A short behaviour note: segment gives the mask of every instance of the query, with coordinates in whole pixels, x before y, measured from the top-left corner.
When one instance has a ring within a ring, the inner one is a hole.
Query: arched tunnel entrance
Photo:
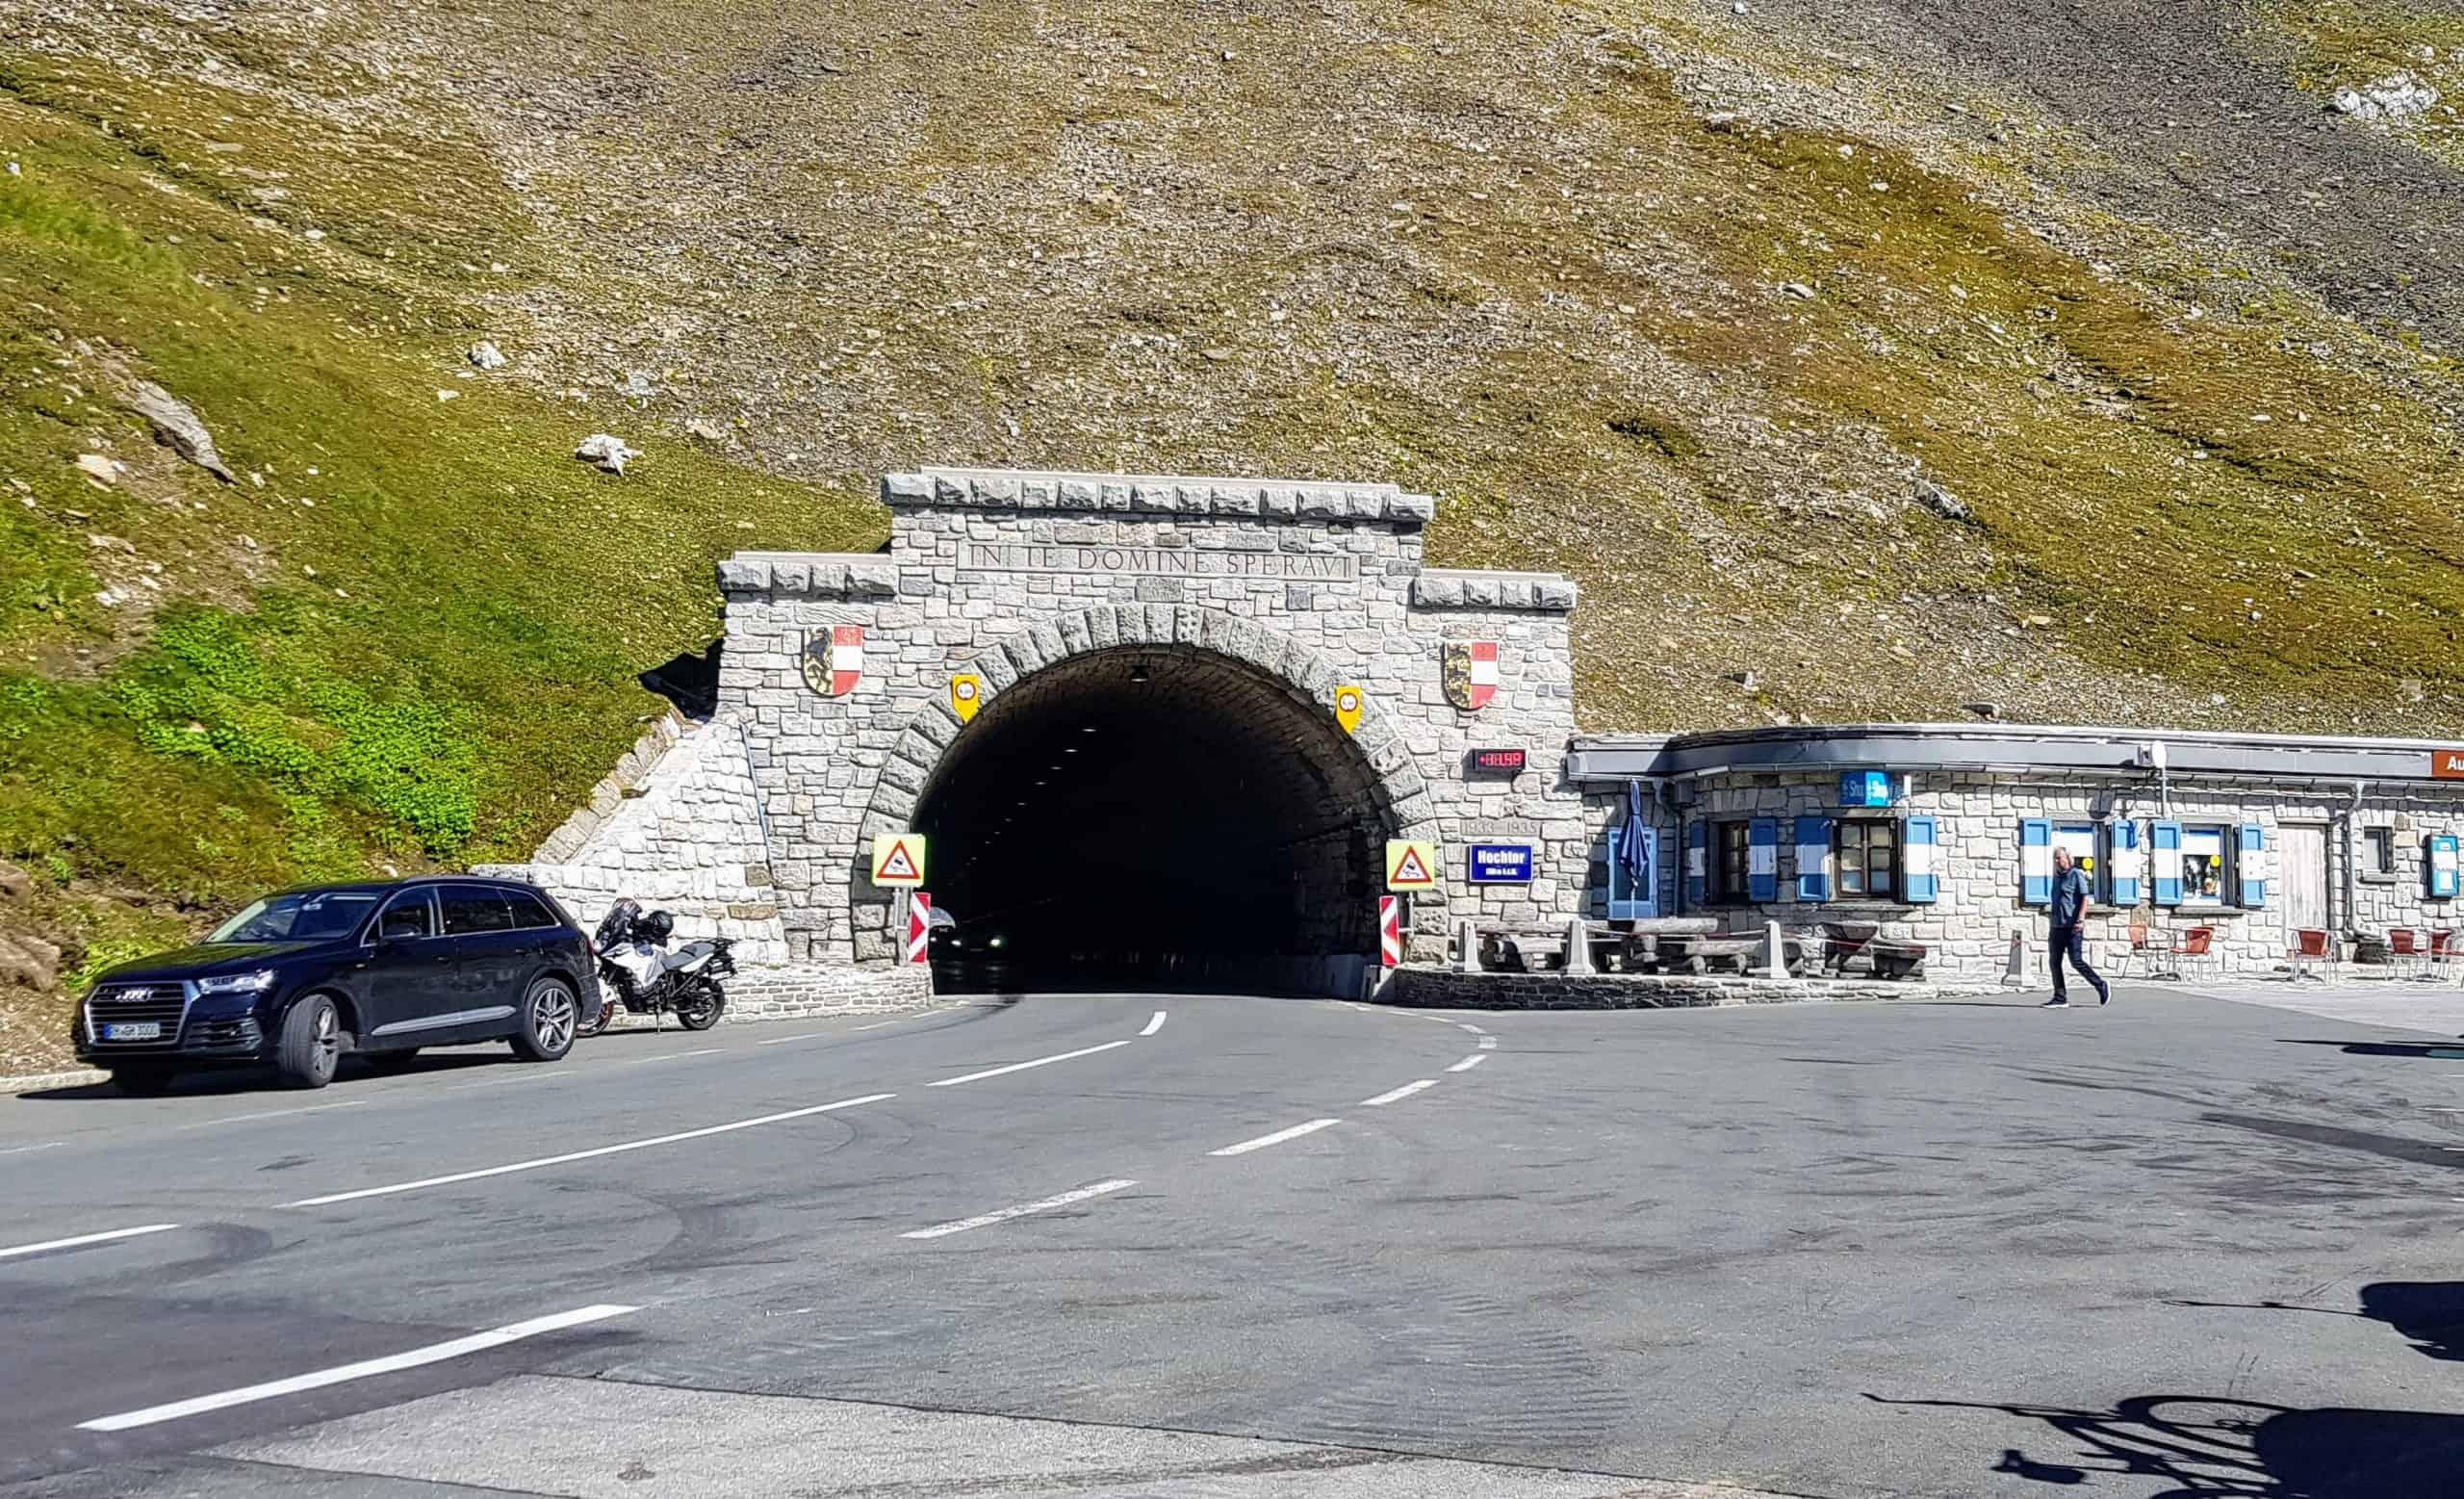
[[[1375,772],[1327,714],[1257,667],[1195,647],[1142,645],[1095,651],[1055,662],[993,697],[947,749],[920,797],[912,824],[931,840],[935,899],[957,922],[934,941],[936,982],[948,989],[1206,988],[1296,993],[1356,993],[1362,966],[1375,956],[1375,903],[1390,823]]]

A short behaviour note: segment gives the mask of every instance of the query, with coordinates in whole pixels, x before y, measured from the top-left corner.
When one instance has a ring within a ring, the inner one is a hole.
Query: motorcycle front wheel
[[[594,1012],[580,1020],[576,1029],[577,1038],[594,1037],[603,1033],[610,1024],[616,1006],[616,1001],[610,999],[605,1001]]]
[[[679,996],[675,1009],[679,1021],[689,1031],[706,1030],[717,1022],[725,1009],[726,999],[723,990],[715,981],[704,979]]]

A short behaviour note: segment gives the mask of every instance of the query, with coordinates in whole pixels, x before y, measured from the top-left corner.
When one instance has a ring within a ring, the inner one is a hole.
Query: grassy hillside
[[[2184,0],[2160,42],[2116,25],[2094,49],[2040,50],[2026,1],[1727,5],[1451,0],[1395,7],[841,4],[815,15],[737,0],[602,0],[586,11],[477,0],[420,9],[344,0],[316,9],[72,8],[0,36],[0,850],[32,877],[0,927],[63,944],[67,974],[278,878],[520,853],[559,819],[658,706],[632,679],[715,632],[709,561],[735,546],[863,547],[883,531],[860,476],[931,461],[1387,478],[1443,495],[1434,561],[1564,569],[1581,579],[1581,716],[1595,729],[1958,713],[1979,699],[2022,717],[2448,733],[2464,586],[2457,348],[2423,229],[2458,200],[2453,113],[2380,123],[2326,116],[2323,98],[2400,65],[2451,89],[2464,48],[2450,9]],[[225,485],[158,444],[121,399],[141,378],[194,405],[238,480]],[[2222,138],[2353,165],[2252,199]],[[646,451],[622,479],[570,458],[599,429]],[[1955,21],[2006,46],[1999,71],[1942,34]],[[2235,69],[2228,109],[2180,59]],[[462,353],[485,337],[513,362],[482,374]]]
[[[0,133],[16,143],[0,194],[0,853],[33,877],[0,926],[63,944],[65,975],[190,930],[204,913],[275,882],[526,851],[663,707],[631,679],[715,633],[710,561],[756,536],[833,549],[878,540],[878,518],[837,491],[766,478],[663,438],[605,389],[576,401],[468,367],[461,350],[492,331],[478,305],[484,280],[541,253],[518,208],[469,143],[374,125],[359,131],[193,83],[158,87],[90,65],[18,57],[0,72]],[[226,485],[160,446],[116,392],[149,378],[195,405],[238,481]],[[605,427],[647,451],[622,479],[573,460],[578,439]],[[102,482],[76,465],[89,453],[125,467]]]

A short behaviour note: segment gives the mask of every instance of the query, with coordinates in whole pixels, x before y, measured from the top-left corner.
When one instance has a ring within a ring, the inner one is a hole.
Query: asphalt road
[[[144,1100],[89,1088],[0,1103],[0,1490],[26,1495],[794,1495],[1809,1496],[2451,1497],[2463,1463],[2464,1039],[2216,1000],[2127,991],[2113,1008],[2043,1013],[2014,1002],[1799,1006],[1689,1013],[1427,1015],[1309,1001],[1172,996],[1041,997],[910,1018],[602,1038],[559,1067],[524,1068],[480,1049],[307,1096],[224,1085]]]

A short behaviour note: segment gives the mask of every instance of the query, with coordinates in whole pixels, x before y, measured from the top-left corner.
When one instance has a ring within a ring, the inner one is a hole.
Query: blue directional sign
[[[1529,884],[1533,878],[1533,849],[1528,843],[1473,843],[1468,846],[1469,881],[1474,884]]]
[[[1841,806],[1868,808],[1892,806],[1895,800],[1892,775],[1887,770],[1843,771],[1839,785],[1839,801]]]

